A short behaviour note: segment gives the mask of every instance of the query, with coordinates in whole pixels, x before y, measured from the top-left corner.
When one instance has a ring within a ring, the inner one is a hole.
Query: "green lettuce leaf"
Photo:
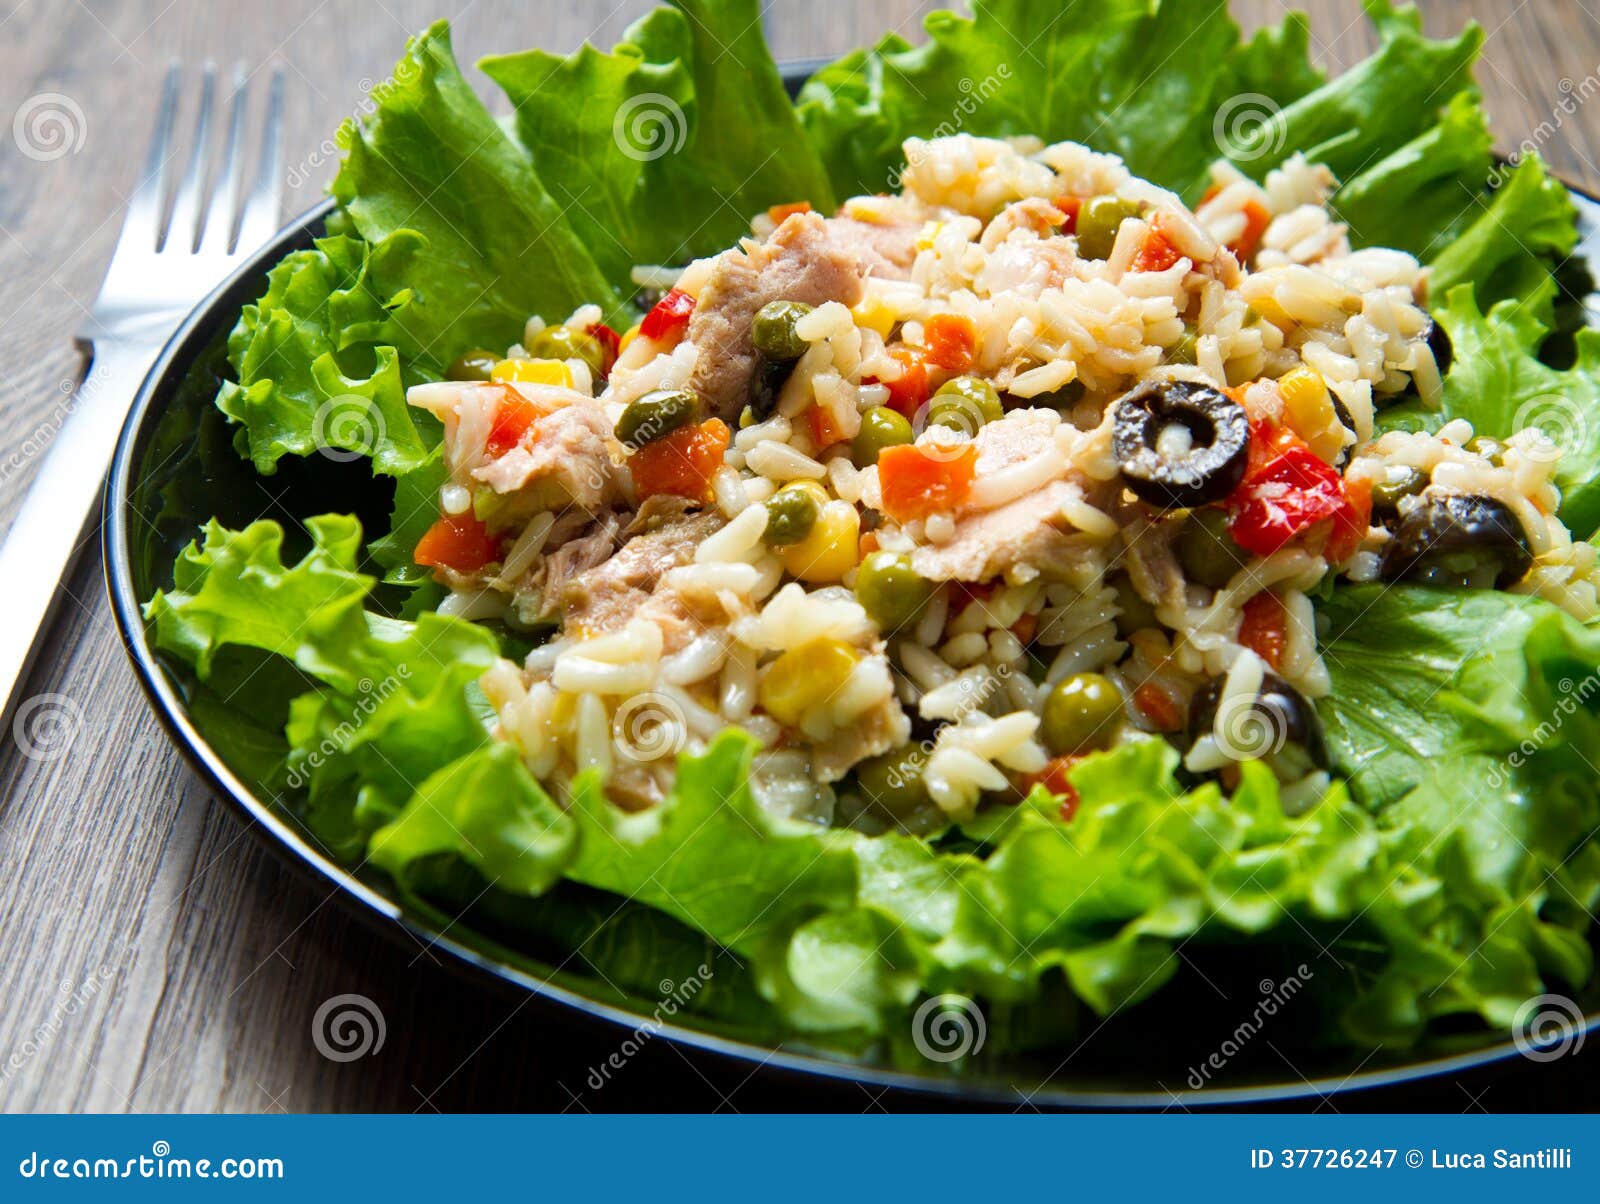
[[[835,208],[829,182],[814,151],[806,141],[763,37],[757,0],[676,0],[674,8],[658,8],[629,28],[610,54],[586,44],[568,58],[538,50],[485,59],[480,67],[505,90],[515,106],[517,132],[539,175],[613,285],[631,294],[630,268],[639,263],[676,264],[723,249],[748,232],[750,216],[776,204],[803,201],[826,213]]]

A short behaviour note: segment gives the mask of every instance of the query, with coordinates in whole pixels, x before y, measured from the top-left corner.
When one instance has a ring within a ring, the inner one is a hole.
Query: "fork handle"
[[[27,684],[29,668],[49,629],[52,612],[83,547],[93,539],[103,481],[131,399],[160,352],[160,343],[97,345],[89,372],[64,405],[67,412],[0,547],[0,580],[6,593],[6,619],[0,626],[0,722],[25,751],[30,741],[23,731],[27,716],[18,715],[14,731],[11,720]]]

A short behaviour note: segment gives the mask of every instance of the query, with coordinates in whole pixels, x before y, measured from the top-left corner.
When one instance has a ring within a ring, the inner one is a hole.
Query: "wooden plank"
[[[186,769],[144,706],[111,626],[95,556],[71,580],[71,598],[31,688],[55,696],[75,733],[60,757],[0,756],[0,1108],[11,1110],[349,1110],[507,1108],[875,1107],[873,1094],[855,1086],[808,1086],[651,1043],[601,1090],[586,1081],[618,1039],[526,999],[466,982],[413,943],[386,941],[276,863]],[[291,210],[311,204],[331,170],[335,117],[356,108],[394,60],[407,34],[460,5],[430,0],[279,0],[269,5],[124,0],[98,5],[21,5],[0,23],[0,115],[47,91],[71,96],[87,124],[83,150],[45,162],[27,159],[9,138],[0,147],[0,391],[0,522],[8,519],[81,367],[69,337],[107,262],[168,58],[290,65],[286,161],[292,169]],[[1489,0],[1437,0],[1423,5],[1430,33],[1449,33],[1474,14],[1490,32],[1480,79],[1504,148],[1531,140],[1560,173],[1591,187],[1600,185],[1595,123],[1565,112],[1563,101],[1589,92],[1600,55],[1600,26],[1582,4],[1502,6]],[[577,1],[482,0],[465,6],[457,31],[462,59],[534,43],[569,49],[586,36],[608,45],[649,0],[600,7]],[[813,0],[772,5],[767,24],[781,56],[836,55],[893,28],[915,41],[928,3]],[[382,1052],[347,1064],[326,1060],[311,1041],[312,1016],[324,1001],[348,992],[372,998],[388,1027]],[[1311,8],[1317,57],[1336,70],[1369,51],[1373,36],[1351,0],[1318,0]],[[1541,1100],[1541,1086],[1498,1085],[1488,1107]],[[1278,2],[1255,0],[1234,7],[1246,27],[1282,15]],[[1438,1106],[1462,1107],[1446,1084]]]

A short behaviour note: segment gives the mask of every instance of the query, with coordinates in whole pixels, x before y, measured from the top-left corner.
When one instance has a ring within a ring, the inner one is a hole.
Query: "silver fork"
[[[0,626],[0,722],[10,717],[49,622],[58,593],[83,547],[94,539],[102,482],[130,402],[165,344],[189,311],[277,231],[281,194],[282,68],[272,74],[261,132],[258,175],[247,193],[243,192],[247,79],[241,68],[234,72],[232,102],[219,162],[209,148],[216,88],[216,69],[208,63],[203,74],[192,147],[167,220],[162,221],[170,164],[180,151],[173,141],[182,71],[175,63],[166,76],[152,140],[104,281],[77,335],[80,345],[92,349],[92,367],[66,406],[67,414],[0,549],[0,582],[5,590],[7,619]]]

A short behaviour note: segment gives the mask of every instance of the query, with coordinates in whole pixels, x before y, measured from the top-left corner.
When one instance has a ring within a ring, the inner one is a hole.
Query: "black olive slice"
[[[1503,502],[1483,496],[1454,494],[1424,498],[1405,514],[1385,552],[1382,568],[1386,580],[1408,580],[1444,586],[1506,589],[1522,579],[1532,566],[1533,554],[1524,526]]]
[[[1430,318],[1425,334],[1425,341],[1433,354],[1439,375],[1443,377],[1450,369],[1453,359],[1453,346],[1447,333],[1437,322]]]
[[[1201,383],[1171,380],[1146,382],[1117,400],[1113,417],[1113,449],[1126,487],[1145,503],[1161,508],[1191,508],[1222,499],[1238,485],[1246,468],[1250,436],[1248,416],[1242,406],[1213,387]]]
[[[1228,753],[1265,761],[1281,780],[1292,781],[1315,769],[1328,769],[1330,764],[1322,724],[1313,704],[1287,681],[1275,673],[1266,672],[1254,702],[1223,722]],[[1191,744],[1202,736],[1215,733],[1220,700],[1225,679],[1216,678],[1195,695],[1190,706],[1188,732]]]

